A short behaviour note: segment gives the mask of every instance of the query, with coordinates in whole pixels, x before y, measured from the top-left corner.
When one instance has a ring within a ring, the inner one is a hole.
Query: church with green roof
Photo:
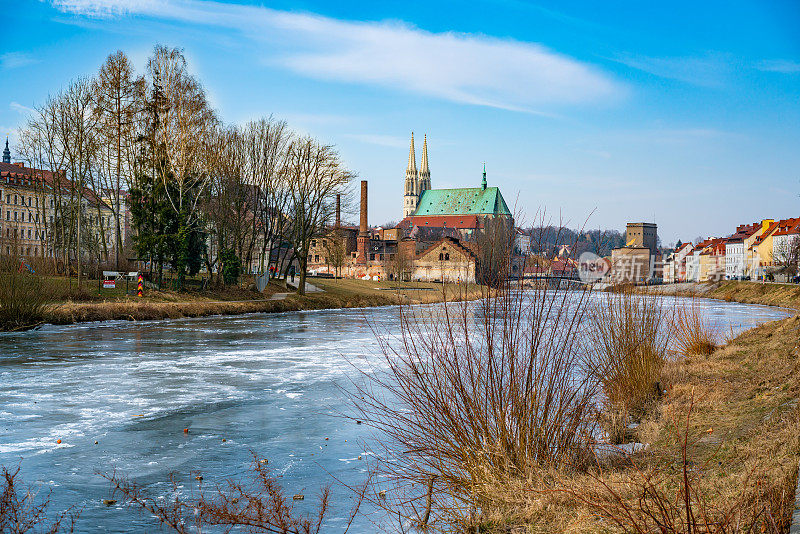
[[[512,214],[498,187],[488,187],[485,166],[483,172],[483,178],[480,187],[473,187],[442,189],[432,189],[429,169],[426,136],[423,143],[421,165],[419,171],[416,165],[414,139],[412,133],[408,164],[406,171],[405,186],[403,206],[404,218],[400,225],[409,228],[414,226],[425,227],[443,227],[457,229],[476,229],[482,227],[483,218],[512,218]]]

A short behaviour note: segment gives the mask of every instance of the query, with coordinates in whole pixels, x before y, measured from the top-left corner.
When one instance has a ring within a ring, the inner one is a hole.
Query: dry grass
[[[719,347],[720,336],[698,310],[695,302],[693,298],[686,303],[679,304],[673,315],[672,326],[674,341],[674,350],[679,354],[684,356],[695,355],[710,355]]]
[[[800,317],[791,317],[749,330],[709,355],[694,355],[666,364],[662,378],[667,391],[660,405],[639,425],[636,438],[650,447],[624,461],[607,462],[592,470],[562,470],[545,475],[499,481],[491,494],[493,511],[487,518],[486,532],[505,532],[508,527],[522,532],[563,533],[651,532],[636,528],[656,519],[666,523],[665,512],[677,529],[662,532],[734,533],[751,532],[785,532],[791,519],[800,453],[800,409]],[[693,530],[687,529],[685,495],[691,498]],[[669,497],[669,508],[659,508],[655,503]],[[615,523],[622,513],[631,515],[620,524]]]
[[[649,287],[645,290],[669,295],[712,298],[733,302],[779,306],[789,308],[800,309],[800,285],[794,284],[766,283],[747,281],[720,281],[722,282],[694,283],[683,283]]]
[[[585,291],[548,290],[543,284],[528,291],[507,282],[490,298],[438,307],[403,308],[398,330],[379,333],[384,358],[380,365],[364,374],[364,382],[355,384],[354,400],[361,419],[378,431],[378,473],[391,481],[383,506],[415,525],[442,531],[478,526],[493,507],[486,494],[503,481],[515,480],[533,473],[589,462],[597,421],[594,402],[597,390],[594,376],[577,373],[582,353],[582,326],[589,295]]]
[[[39,323],[43,320],[46,306],[50,299],[43,286],[41,277],[20,268],[19,263],[9,256],[0,257],[0,330],[14,330],[24,328],[30,325]]]
[[[638,422],[660,395],[660,380],[670,336],[669,320],[658,296],[636,294],[631,289],[614,294],[608,293],[601,295],[599,302],[592,310],[587,333],[590,341],[590,348],[586,372],[593,374],[602,386],[604,397],[604,415],[606,432],[612,443],[620,443],[624,440],[628,422]]]

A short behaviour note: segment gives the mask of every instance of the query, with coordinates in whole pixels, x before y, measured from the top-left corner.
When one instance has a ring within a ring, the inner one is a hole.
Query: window
[[[18,199],[17,195],[14,195],[14,204],[17,205],[17,201]]]
[[[28,239],[31,239],[31,229],[28,229]]]
[[[314,261],[317,263],[319,263],[319,255],[315,255],[314,257]]]
[[[312,248],[316,247],[316,241],[315,239],[311,241],[311,246]]]
[[[14,220],[17,221],[18,219],[18,212],[14,212]]]
[[[28,205],[29,207],[33,204],[31,204],[32,200],[31,202],[31,197],[28,197]]]

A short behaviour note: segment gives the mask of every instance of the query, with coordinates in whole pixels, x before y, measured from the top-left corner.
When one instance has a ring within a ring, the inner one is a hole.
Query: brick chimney
[[[367,181],[362,179],[361,184],[360,218],[360,224],[359,233],[357,239],[357,250],[356,263],[364,266],[367,262],[367,249],[369,241],[369,236],[367,220]]]

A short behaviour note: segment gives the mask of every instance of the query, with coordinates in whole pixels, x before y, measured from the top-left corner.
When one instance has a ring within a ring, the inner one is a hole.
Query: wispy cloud
[[[268,50],[264,62],[313,79],[376,86],[430,96],[454,102],[551,115],[544,108],[613,100],[625,95],[625,87],[597,68],[548,49],[540,44],[456,32],[433,33],[399,22],[361,22],[340,20],[316,15],[281,11],[265,7],[236,5],[206,0],[53,0],[53,5],[64,12],[95,18],[138,16],[181,23],[217,27],[238,31],[257,45],[259,51]]]
[[[626,55],[611,59],[630,67],[663,78],[672,79],[693,85],[705,87],[720,87],[724,85],[732,69],[730,58],[722,54],[711,53],[701,57],[657,57]]]
[[[17,103],[19,102],[12,101],[9,105],[10,109],[11,109],[25,115],[31,114],[35,113],[35,110],[27,106]]]
[[[20,52],[7,52],[0,55],[0,68],[5,69],[10,69],[17,68],[37,63],[39,60],[26,53]]]
[[[395,136],[372,134],[347,134],[344,136],[367,144],[368,144],[392,148],[403,148],[407,146],[409,140]]]
[[[800,73],[800,62],[783,59],[772,59],[770,60],[764,60],[758,63],[755,67],[759,70],[770,72],[787,73],[785,74]]]

